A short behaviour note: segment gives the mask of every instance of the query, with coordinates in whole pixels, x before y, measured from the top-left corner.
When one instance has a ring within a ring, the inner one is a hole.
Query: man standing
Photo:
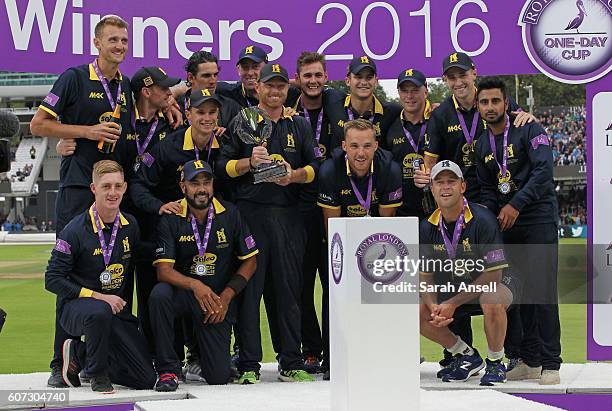
[[[287,71],[279,64],[267,64],[262,70],[256,87],[259,98],[259,106],[272,120],[272,133],[265,146],[255,146],[244,143],[233,132],[229,143],[224,146],[216,166],[216,173],[233,179],[237,204],[259,243],[258,269],[245,289],[239,309],[238,328],[240,341],[239,368],[241,376],[238,382],[244,384],[256,383],[259,378],[260,362],[262,358],[259,313],[260,302],[265,283],[265,300],[274,349],[277,353],[281,369],[279,378],[284,381],[313,381],[312,377],[304,371],[301,355],[301,321],[300,306],[305,233],[300,216],[296,211],[301,185],[312,182],[319,167],[318,152],[315,147],[308,122],[300,117],[285,116],[283,105],[287,98],[289,83]],[[272,161],[284,164],[288,174],[254,186],[250,171]]]
[[[428,94],[426,78],[422,72],[414,69],[406,69],[399,74],[397,85],[398,91],[403,110],[390,127],[385,139],[381,142],[382,146],[393,154],[393,160],[402,166],[402,190],[403,198],[402,205],[397,211],[397,216],[414,216],[421,219],[425,217],[423,206],[423,190],[414,185],[414,171],[419,170],[423,160],[423,145],[426,134],[427,122],[429,118],[430,105],[427,98]]]
[[[480,114],[487,123],[487,128],[480,137],[476,146],[482,203],[496,214],[512,266],[523,281],[525,292],[520,308],[523,336],[520,346],[520,361],[517,366],[508,372],[508,380],[538,379],[541,385],[560,384],[559,370],[561,361],[560,329],[557,290],[558,240],[557,220],[558,206],[554,188],[552,154],[548,137],[542,127],[537,122],[520,128],[515,127],[506,113],[508,104],[504,82],[498,79],[491,79],[480,83],[477,96]]]
[[[432,170],[432,191],[439,208],[426,220],[420,223],[421,277],[420,331],[423,336],[441,345],[455,356],[449,366],[439,371],[437,376],[445,382],[465,381],[485,366],[477,350],[449,329],[448,325],[458,318],[484,313],[484,326],[488,347],[485,373],[481,379],[481,385],[489,386],[507,381],[503,361],[504,352],[504,339],[506,331],[506,311],[520,291],[516,280],[502,270],[507,267],[501,236],[493,214],[484,207],[468,201],[463,195],[467,187],[459,166],[452,161],[442,160]]]
[[[187,74],[187,83],[190,88],[181,96],[177,100],[180,108],[183,114],[184,121],[183,123],[184,127],[189,127],[190,123],[186,116],[189,100],[192,90],[201,90],[206,89],[212,94],[216,94],[218,77],[220,71],[217,57],[211,53],[206,51],[199,51],[192,54],[185,66]],[[218,124],[226,129],[230,122],[240,109],[238,103],[229,97],[218,93],[217,97],[221,103],[221,111],[219,114]]]
[[[258,46],[254,45],[248,45],[241,50],[236,66],[240,81],[233,84],[222,82],[218,82],[218,93],[235,101],[241,108],[248,107],[257,106],[259,102],[256,88],[261,70],[268,62],[268,57],[266,52]]]
[[[63,344],[62,359],[62,377],[66,385],[77,387],[81,385],[78,373],[82,368],[91,379],[91,387],[94,392],[113,393],[112,382],[137,389],[150,389],[155,384],[155,375],[145,339],[138,329],[137,319],[131,315],[133,271],[133,256],[139,243],[139,231],[137,223],[131,215],[121,213],[119,206],[127,187],[121,166],[114,161],[102,160],[94,165],[91,188],[95,201],[88,210],[76,216],[59,234],[45,274],[45,288],[58,296],[57,313],[61,326],[79,339],[66,339]],[[85,335],[86,343],[80,341],[80,335]]]
[[[214,198],[213,182],[214,176],[210,165],[200,160],[191,160],[184,165],[180,186],[186,198],[181,201],[181,211],[175,214],[162,216],[159,226],[155,265],[160,282],[152,291],[149,302],[156,345],[156,368],[160,377],[155,387],[156,391],[175,391],[178,387],[178,378],[181,368],[174,346],[174,319],[186,316],[192,318],[198,349],[203,378],[209,385],[226,384],[230,376],[230,358],[229,354],[231,325],[235,320],[235,308],[233,300],[246,286],[256,269],[256,255],[258,251],[255,242],[237,208],[229,203]],[[236,256],[242,263],[234,272]]]
[[[99,151],[98,146],[105,144],[117,144],[121,135],[125,135],[129,127],[129,115],[132,111],[130,80],[119,71],[119,66],[123,61],[128,49],[128,24],[118,16],[106,16],[96,23],[94,44],[100,55],[90,64],[69,68],[58,79],[40,106],[30,125],[33,134],[38,135],[80,140],[72,156],[62,157],[60,172],[60,186],[56,202],[56,232],[60,232],[71,219],[85,210],[94,201],[90,187],[93,164],[103,159],[114,159],[116,153],[105,154]],[[62,342],[70,337],[60,328],[57,317],[54,346],[54,355],[51,365],[52,372],[47,385],[54,387],[65,387],[61,377],[60,363]],[[112,121],[112,114],[118,104],[120,108],[120,125]]]
[[[349,95],[335,100],[330,106],[328,113],[335,142],[339,143],[344,140],[344,123],[354,119],[367,119],[373,124],[377,141],[384,141],[391,124],[400,113],[401,107],[396,104],[379,101],[374,94],[378,84],[376,63],[367,56],[353,58],[348,68],[345,81],[350,90]]]

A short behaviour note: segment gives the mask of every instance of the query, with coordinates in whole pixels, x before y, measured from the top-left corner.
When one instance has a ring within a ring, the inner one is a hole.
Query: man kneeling
[[[138,329],[138,320],[130,313],[133,289],[134,254],[139,243],[139,230],[135,218],[120,211],[119,206],[127,187],[122,167],[114,161],[103,160],[94,164],[91,188],[96,200],[89,209],[73,218],[58,235],[45,275],[45,288],[58,295],[58,316],[61,326],[73,336],[85,335],[86,341],[68,339],[63,343],[62,376],[65,383],[73,387],[80,386],[79,372],[83,368],[86,375],[91,376],[91,387],[94,392],[111,393],[115,390],[110,382],[137,389],[151,389],[155,383],[155,374],[145,338]]]
[[[181,368],[174,346],[174,319],[187,316],[192,318],[199,351],[202,374],[208,384],[226,384],[230,377],[230,332],[236,313],[232,299],[243,290],[255,271],[257,248],[255,242],[237,208],[233,204],[213,198],[213,172],[205,161],[196,160],[185,163],[180,184],[185,197],[180,214],[163,215],[158,226],[158,242],[155,262],[159,283],[153,288],[149,301],[149,307],[156,350],[156,367],[159,377],[155,387],[156,391],[175,391],[178,387],[178,378]],[[236,271],[235,264],[236,258],[242,262]]]
[[[467,201],[463,195],[467,187],[459,166],[452,161],[442,160],[432,170],[432,192],[439,208],[428,219],[421,222],[420,237],[422,261],[421,270],[421,280],[420,331],[423,336],[441,345],[454,355],[453,363],[438,372],[438,377],[446,382],[465,381],[480,371],[485,365],[477,350],[469,346],[459,337],[451,332],[447,326],[455,319],[467,315],[484,314],[484,325],[488,346],[485,375],[481,378],[481,385],[492,385],[506,381],[506,370],[502,362],[507,322],[506,313],[518,291],[516,279],[507,274],[502,274],[503,269],[507,267],[500,232],[494,215],[484,207]]]

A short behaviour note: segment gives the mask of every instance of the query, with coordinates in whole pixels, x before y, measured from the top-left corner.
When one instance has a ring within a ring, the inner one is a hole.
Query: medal
[[[480,115],[478,111],[474,113],[471,130],[468,133],[466,121],[463,115],[459,109],[455,109],[461,126],[461,129],[464,135],[466,142],[471,146],[475,137],[476,132],[479,119],[480,119]]]
[[[111,106],[113,111],[115,110],[116,104],[121,104],[121,97],[122,91],[121,82],[119,82],[117,93],[116,103],[112,96],[108,82],[102,74],[100,70],[96,59],[92,64],[94,71],[98,77],[103,87],[108,100]]]
[[[412,166],[414,170],[418,170],[420,168],[421,160],[417,158],[418,159],[413,160],[412,162]]]
[[[463,207],[461,213],[458,218],[456,222],[452,238],[452,242],[448,237],[445,224],[442,215],[440,215],[439,225],[439,229],[443,238],[443,239],[447,253],[450,259],[455,259],[456,255],[457,248],[461,234],[463,230],[463,226],[465,215],[465,209],[467,205],[467,201],[464,197],[463,202]]]
[[[108,246],[106,244],[102,228],[102,224],[99,217],[95,203],[93,203],[92,210],[93,217],[97,230],[98,238],[102,253],[105,266],[105,270],[100,274],[100,280],[103,285],[109,285],[111,282],[112,276],[108,269],[111,257],[113,251],[118,230],[120,223],[120,214],[118,211],[112,228],[110,239]]]
[[[207,222],[203,239],[201,242],[199,231],[197,225],[197,220],[194,215],[190,211],[190,216],[192,229],[194,236],[195,242],[198,250],[198,254],[202,260],[205,254],[209,239],[214,215],[214,208],[211,200],[208,210]],[[201,276],[206,275],[207,271],[206,265],[203,263],[196,263],[194,270],[196,275]]]
[[[493,157],[499,168],[500,172],[500,176],[499,181],[500,181],[499,190],[502,194],[506,194],[510,192],[510,185],[508,182],[510,178],[507,168],[507,161],[508,155],[507,151],[508,143],[508,138],[510,123],[508,115],[506,113],[505,118],[506,122],[503,135],[502,150],[502,158],[501,165],[497,157],[497,152],[495,138],[490,128],[488,130],[488,135]]]
[[[367,194],[366,199],[363,198],[354,181],[352,177],[348,176],[354,193],[357,200],[366,213],[366,217],[370,216],[371,199],[373,186],[373,173],[369,173],[368,182]],[[349,157],[346,157],[347,162]]]
[[[159,121],[159,117],[157,115],[154,120],[152,125],[150,126],[149,130],[145,139],[141,146],[139,139],[139,135],[136,135],[135,141],[136,141],[137,152],[136,163],[140,163],[142,160],[146,150],[151,141],[153,136],[155,132]],[[136,121],[134,112],[132,112],[131,120],[132,122],[132,127],[136,133]],[[135,172],[138,168],[135,163]]]

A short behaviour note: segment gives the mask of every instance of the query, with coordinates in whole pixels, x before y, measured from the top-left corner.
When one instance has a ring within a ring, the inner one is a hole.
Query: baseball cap
[[[349,72],[353,74],[358,74],[362,70],[366,68],[370,68],[376,75],[377,69],[375,62],[367,56],[357,56],[359,57],[354,57],[349,65]]]
[[[398,77],[397,85],[398,89],[403,82],[409,81],[418,87],[425,85],[426,87],[426,78],[424,74],[420,71],[412,69],[408,69],[400,73]]]
[[[194,179],[197,175],[201,173],[205,173],[214,178],[214,174],[211,167],[207,162],[200,160],[191,160],[184,164],[183,170],[181,174],[181,181],[190,181]]]
[[[244,59],[248,59],[253,61],[257,63],[264,61],[264,62],[268,62],[268,57],[266,52],[261,48],[255,45],[248,45],[241,50],[238,60],[237,65]]]
[[[466,53],[460,52],[455,52],[446,57],[443,61],[443,73],[446,73],[447,70],[453,67],[457,67],[462,69],[467,70],[475,68],[475,66],[472,60]]]
[[[197,107],[206,102],[211,100],[215,102],[219,106],[221,106],[221,102],[216,94],[217,93],[212,93],[207,89],[196,89],[191,91],[189,99],[189,107]]]
[[[181,80],[178,78],[168,76],[164,70],[158,67],[152,66],[143,67],[134,74],[130,82],[131,88],[135,94],[139,93],[142,88],[157,85],[161,87],[171,87],[177,85]]]
[[[438,174],[444,171],[450,171],[454,173],[458,178],[464,179],[463,174],[459,166],[455,162],[448,160],[442,160],[433,167],[431,171],[431,179],[434,180]]]
[[[279,64],[267,63],[262,69],[260,73],[260,82],[266,82],[272,79],[277,77],[288,83],[289,82],[289,78],[287,70]]]

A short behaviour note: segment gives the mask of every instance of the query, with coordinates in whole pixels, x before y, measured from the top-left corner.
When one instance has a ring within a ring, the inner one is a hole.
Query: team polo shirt
[[[151,150],[149,157],[139,168],[131,183],[130,196],[136,206],[147,213],[157,215],[160,207],[168,202],[180,200],[184,196],[179,185],[184,164],[189,161],[197,159],[194,151],[198,149],[194,144],[192,136],[192,127],[171,133]],[[213,136],[210,158],[209,160],[207,148],[198,151],[200,160],[208,162],[213,167],[219,152],[219,146],[217,139]]]
[[[344,125],[349,119],[347,110],[353,111],[353,119],[365,119],[369,120],[373,117],[372,123],[373,123],[377,140],[383,141],[388,133],[389,128],[395,119],[401,113],[401,106],[394,103],[381,102],[376,96],[373,96],[374,104],[374,113],[368,112],[360,115],[353,110],[351,106],[351,95],[347,95],[337,98],[329,104],[329,117],[334,141],[341,143],[344,139]]]
[[[451,160],[459,165],[463,173],[467,186],[465,196],[469,201],[480,202],[480,191],[478,183],[476,168],[475,148],[476,142],[487,123],[482,118],[476,125],[477,129],[472,144],[468,144],[463,133],[456,109],[460,110],[464,117],[468,134],[471,129],[474,116],[477,112],[476,105],[468,110],[462,109],[453,95],[443,101],[432,113],[428,123],[427,136],[424,146],[424,153],[439,160]],[[519,109],[518,105],[509,97],[509,104],[508,113]]]
[[[198,280],[208,286],[218,295],[222,292],[231,278],[235,273],[235,258],[245,260],[259,253],[254,239],[246,223],[242,218],[237,208],[230,203],[213,198],[212,202],[215,214],[213,220],[208,244],[204,255],[200,257],[195,238],[186,201],[182,201],[183,210],[180,214],[168,215],[163,215],[160,221],[158,229],[158,241],[154,265],[164,262],[172,263],[177,271],[184,275]],[[200,262],[206,265],[206,272],[203,276],[196,274],[195,266]],[[203,241],[207,220],[205,219],[203,224],[197,223],[199,235]]]
[[[221,107],[218,122],[219,126],[227,128],[232,119],[237,115],[241,108],[236,102],[225,95],[217,93],[217,97],[221,103]],[[183,127],[188,128],[190,124],[186,116],[185,108],[189,106],[185,104],[185,100],[188,100],[191,94],[192,89],[191,88],[185,93],[177,98],[177,102],[183,117]]]
[[[230,99],[237,103],[240,109],[246,107],[257,106],[259,103],[258,97],[248,96],[241,82],[229,83],[230,82],[218,81],[216,89],[216,93],[217,93]],[[287,106],[292,106],[300,94],[300,89],[290,85],[288,92],[287,103],[286,101]]]
[[[483,132],[476,145],[478,175],[481,185],[481,202],[496,214],[508,203],[520,212],[514,225],[528,225],[542,223],[557,223],[558,208],[553,177],[553,166],[552,153],[548,136],[540,124],[536,123],[530,123],[520,128],[516,128],[511,122],[508,134],[507,159],[507,173],[505,177],[501,176],[500,168],[493,156],[487,129]],[[495,136],[497,162],[502,163],[503,133]],[[505,195],[500,190],[502,183],[507,183],[510,191]]]
[[[414,185],[414,165],[423,163],[423,147],[426,134],[419,140],[422,126],[426,126],[430,115],[426,115],[424,121],[415,124],[403,119],[403,111],[395,120],[390,127],[385,139],[381,142],[383,147],[391,152],[395,162],[400,165],[402,176],[402,190],[403,198],[402,205],[398,211],[403,216],[409,216],[424,217],[423,204],[423,190]],[[404,128],[410,133],[417,147],[416,153],[405,134]]]
[[[238,160],[251,157],[254,145],[244,143],[232,132],[229,140],[221,149],[219,157],[216,163],[215,173],[218,177],[233,179],[227,184],[232,184],[235,202],[244,201],[264,205],[283,207],[297,205],[302,184],[292,183],[285,187],[272,183],[253,184],[253,175],[249,172],[241,176],[236,173],[236,165]],[[319,150],[315,148],[314,141],[309,123],[304,118],[297,116],[283,116],[276,122],[272,121],[272,133],[267,142],[267,150],[274,161],[280,163],[284,160],[290,165],[293,170],[304,168],[307,174],[306,184],[312,182],[319,168]],[[229,130],[233,129],[231,124]]]
[[[319,173],[319,192],[317,204],[321,207],[332,209],[340,209],[342,217],[361,217],[366,215],[366,211],[360,204],[355,194],[350,180],[351,172],[345,153],[341,148],[337,148],[332,154],[321,166]],[[402,203],[402,188],[401,171],[398,164],[393,161],[391,153],[379,148],[375,153],[369,174],[363,177],[353,177],[356,186],[363,199],[367,198],[369,176],[372,175],[373,184],[371,197],[370,216],[380,216],[379,208],[393,208],[400,207]]]
[[[91,64],[68,68],[56,81],[51,90],[39,107],[57,119],[63,124],[90,126],[110,121],[113,110],[102,85]],[[104,159],[116,159],[119,143],[114,153],[108,154],[100,153],[97,148],[98,142],[83,138],[78,140],[74,155],[62,157],[60,169],[60,187],[77,186],[90,187],[93,164]],[[115,102],[118,87],[120,82],[122,89],[121,103],[122,101],[121,116],[122,133],[120,140],[124,139],[130,127],[130,114],[132,110],[132,104],[130,81],[127,77],[118,72],[117,77],[109,81],[109,87]]]
[[[421,259],[421,264],[429,264],[430,266],[421,267],[423,272],[434,273],[435,284],[452,284],[456,286],[463,282],[471,283],[475,280],[484,272],[499,270],[508,267],[505,257],[502,238],[495,215],[483,206],[469,201],[465,211],[464,228],[459,239],[455,258],[451,259],[448,254],[439,226],[441,212],[438,208],[429,218],[421,221],[419,231],[419,235]],[[457,261],[461,260],[474,262],[470,272],[461,273],[451,270],[445,271],[440,269],[439,264],[432,264],[437,261],[445,262],[449,260]],[[452,240],[456,222],[446,223],[446,230],[448,238]],[[476,260],[481,262],[481,269],[475,264]]]
[[[139,246],[140,234],[138,225],[131,215],[124,213],[120,213],[120,226],[118,230],[108,269],[111,275],[110,279],[103,278],[102,274],[106,268],[98,236],[98,232],[93,215],[91,206],[88,210],[74,217],[58,235],[55,246],[52,251],[45,275],[45,288],[59,296],[59,310],[67,301],[81,297],[91,297],[93,291],[105,294],[117,295],[127,302],[132,300],[133,265],[135,248]],[[106,244],[108,245],[110,239],[113,223],[105,224],[101,222]],[[128,314],[125,309],[122,313]]]
[[[323,92],[322,101],[322,107],[318,109],[308,111],[312,133],[315,140],[315,147],[318,146],[321,156],[320,160],[324,161],[334,148],[341,146],[341,142],[333,141],[333,136],[331,129],[327,112],[330,102],[335,100],[340,96],[346,96],[342,92],[330,87],[326,87]],[[318,183],[316,177],[313,182],[303,185],[300,195],[300,210],[304,212],[319,210],[316,204],[318,194]],[[302,96],[300,95],[292,107],[300,116],[305,117],[305,110],[302,104]],[[316,140],[316,133],[319,116],[323,109],[323,116],[320,136],[318,142]]]

